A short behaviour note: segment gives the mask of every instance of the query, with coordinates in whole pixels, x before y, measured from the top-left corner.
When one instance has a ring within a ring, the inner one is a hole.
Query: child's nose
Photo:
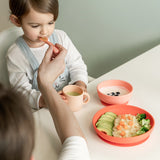
[[[40,33],[43,35],[47,35],[48,31],[47,27],[43,26],[41,29]]]

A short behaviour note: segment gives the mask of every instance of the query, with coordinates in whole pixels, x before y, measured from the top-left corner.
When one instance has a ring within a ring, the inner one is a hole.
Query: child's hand
[[[85,83],[81,81],[78,81],[74,83],[76,85],[82,88],[83,90],[83,91],[87,92],[87,87]]]

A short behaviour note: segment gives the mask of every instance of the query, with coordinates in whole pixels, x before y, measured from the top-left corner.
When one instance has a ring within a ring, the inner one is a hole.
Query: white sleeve
[[[25,96],[29,102],[30,106],[34,109],[39,109],[39,102],[40,92],[35,90],[36,89],[32,89],[32,85],[30,82],[30,81],[32,78],[33,71],[28,62],[20,51],[18,47],[14,44],[8,51],[6,59],[7,61],[7,67],[8,71],[9,79],[11,86],[15,88],[16,90],[21,92],[21,93],[25,95]]]
[[[58,160],[90,160],[90,157],[86,141],[85,140],[85,139],[79,136],[73,136],[68,138],[64,141],[60,155]]]
[[[76,82],[77,81],[83,81],[87,86],[88,80],[88,78],[87,67],[83,60],[81,55],[72,42],[65,32],[58,30],[57,35],[59,35],[59,39],[64,47],[66,48],[68,52],[67,51],[66,60],[66,64],[70,74],[70,78],[71,80],[70,84],[72,84]]]

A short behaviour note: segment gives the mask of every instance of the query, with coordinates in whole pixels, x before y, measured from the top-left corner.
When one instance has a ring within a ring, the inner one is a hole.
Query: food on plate
[[[137,114],[136,118],[137,118],[139,123],[141,126],[140,130],[138,132],[137,130],[137,135],[140,135],[148,131],[151,127],[150,123],[150,119],[146,119],[146,115],[144,114]]]
[[[136,116],[134,115],[129,114],[117,115],[115,113],[111,112],[106,112],[100,117],[96,123],[96,125],[97,129],[107,134],[108,135],[116,137],[130,137],[137,136],[143,134],[148,131],[151,127],[150,123],[150,119],[146,119],[146,114],[139,114],[139,112]]]
[[[112,135],[115,137],[130,137],[135,136],[137,131],[139,131],[141,127],[136,117],[136,116],[129,114],[126,114],[122,115],[118,115],[114,122],[114,125]]]
[[[109,135],[112,136],[113,127],[114,125],[114,121],[117,116],[115,113],[111,112],[106,112],[106,113],[102,115],[99,119],[96,124],[97,129],[103,132],[104,132]]]

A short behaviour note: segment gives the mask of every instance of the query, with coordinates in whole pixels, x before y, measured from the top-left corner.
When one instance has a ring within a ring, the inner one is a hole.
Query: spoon
[[[46,37],[39,37],[39,41],[40,40],[48,44],[49,45],[53,46],[53,51],[56,57],[58,55],[59,51],[58,47],[57,49],[56,46],[54,44],[47,40],[49,39]]]

